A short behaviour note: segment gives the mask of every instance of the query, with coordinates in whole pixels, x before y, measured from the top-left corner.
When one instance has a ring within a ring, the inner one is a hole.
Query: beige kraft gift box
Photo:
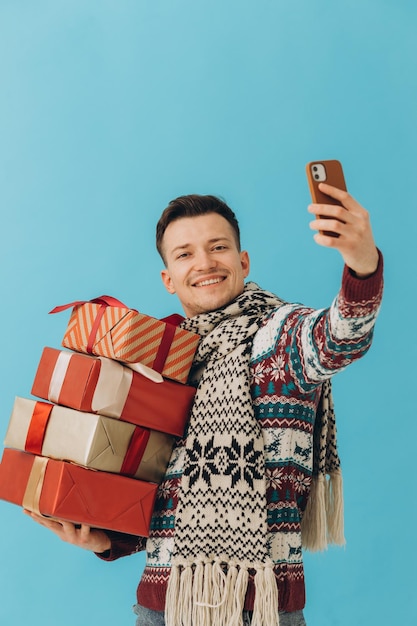
[[[70,461],[89,468],[103,471],[123,474],[145,481],[160,483],[164,475],[171,455],[174,440],[172,436],[100,415],[79,411],[58,405],[17,397],[15,401],[4,444],[8,447],[59,460]]]

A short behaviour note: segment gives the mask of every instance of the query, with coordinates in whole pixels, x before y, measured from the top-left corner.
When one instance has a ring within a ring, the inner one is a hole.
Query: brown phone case
[[[339,201],[325,194],[319,190],[318,185],[323,182],[343,190],[347,190],[343,171],[341,163],[337,160],[323,160],[321,161],[314,161],[307,164],[306,169],[307,178],[313,203],[324,204],[328,204],[341,205]],[[338,237],[338,235],[329,231],[322,231],[323,234]],[[316,216],[323,218],[325,216]]]

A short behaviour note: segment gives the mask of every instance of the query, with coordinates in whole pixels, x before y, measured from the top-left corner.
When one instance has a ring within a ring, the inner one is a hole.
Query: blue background
[[[386,255],[386,292],[373,347],[365,358],[335,379],[340,446],[344,468],[347,546],[306,557],[307,597],[306,615],[309,626],[417,623],[415,592],[415,440],[415,297],[417,93],[416,32],[417,4],[412,0],[209,0],[37,0],[0,0],[0,88],[1,326],[2,334],[0,431],[5,434],[15,394],[28,397],[43,346],[59,347],[70,314],[47,316],[52,306],[107,293],[157,318],[180,309],[178,301],[164,291],[158,275],[162,265],[154,249],[154,225],[169,200],[183,193],[213,193],[223,196],[240,217],[243,244],[252,257],[251,278],[282,297],[318,307],[327,306],[339,288],[342,263],[336,252],[315,246],[310,229],[304,165],[313,159],[340,158],[351,193],[370,210],[377,243]],[[0,501],[1,547],[0,572],[0,624],[50,626],[135,624],[131,608],[144,562],[141,554],[109,564],[62,542],[24,516],[18,507]]]

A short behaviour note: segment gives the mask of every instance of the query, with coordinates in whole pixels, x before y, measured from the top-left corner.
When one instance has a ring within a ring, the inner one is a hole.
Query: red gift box
[[[193,387],[166,380],[156,374],[162,382],[156,382],[116,361],[103,357],[98,357],[46,347],[42,354],[31,392],[34,395],[52,402],[82,411],[96,413],[173,435],[182,436],[188,419],[195,394]]]
[[[0,466],[0,498],[46,516],[77,523],[82,523],[97,528],[107,529],[140,536],[148,537],[157,488],[156,484],[84,468],[77,465],[6,448]]]

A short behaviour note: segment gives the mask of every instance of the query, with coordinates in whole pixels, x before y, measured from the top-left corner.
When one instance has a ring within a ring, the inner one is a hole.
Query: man
[[[51,529],[64,540],[93,551],[108,561],[146,548],[148,561],[137,591],[137,626],[231,626],[242,624],[256,626],[300,626],[305,624],[302,611],[305,603],[302,546],[322,550],[329,541],[343,544],[341,478],[329,381],[331,376],[368,351],[382,294],[382,258],[374,243],[368,213],[347,193],[321,183],[321,190],[344,205],[310,205],[309,212],[322,217],[311,222],[317,244],[339,250],[345,263],[341,290],[329,309],[317,311],[285,302],[251,282],[245,284],[250,265],[248,253],[240,249],[239,226],[229,206],[213,196],[184,196],[169,203],[157,225],[157,246],[164,262],[162,280],[169,293],[176,293],[187,317],[182,326],[202,335],[189,380],[198,388],[186,435],[175,446],[166,475],[159,488],[149,540],[46,520],[33,514],[35,520]]]

